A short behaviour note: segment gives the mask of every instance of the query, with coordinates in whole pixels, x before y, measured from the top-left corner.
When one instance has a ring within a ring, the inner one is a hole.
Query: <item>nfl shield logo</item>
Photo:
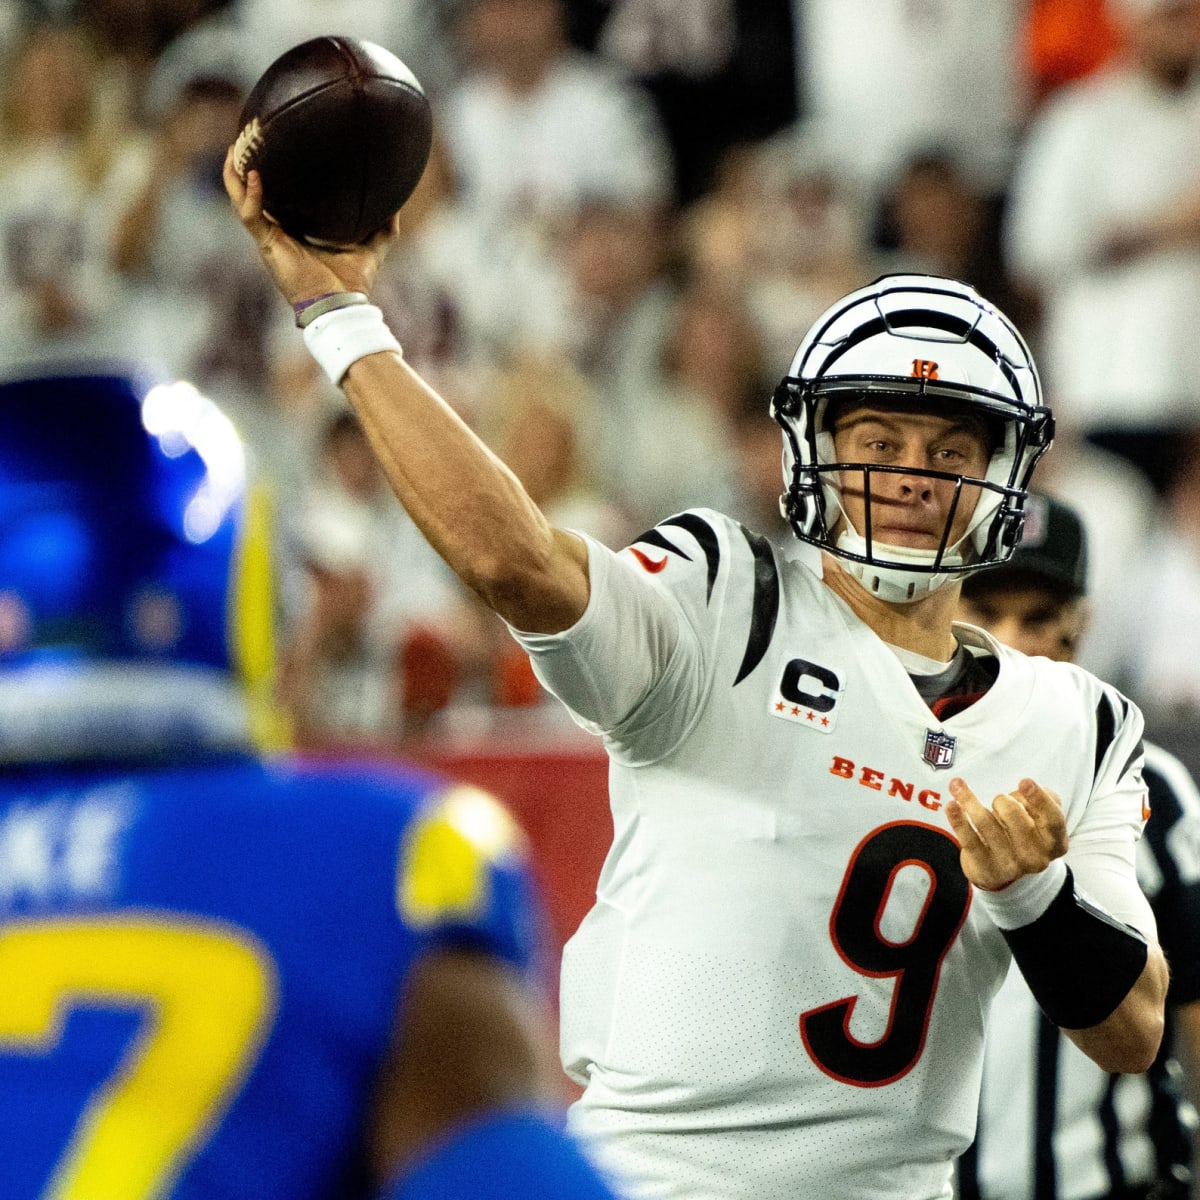
[[[953,763],[955,754],[956,738],[941,731],[928,730],[926,736],[923,755],[924,760],[931,766],[938,769],[949,768]]]

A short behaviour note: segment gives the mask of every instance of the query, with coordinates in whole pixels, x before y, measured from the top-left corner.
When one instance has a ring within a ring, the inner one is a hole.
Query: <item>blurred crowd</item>
[[[889,270],[933,271],[968,280],[1013,317],[1032,342],[1060,431],[1040,484],[1079,507],[1094,545],[1091,624],[1079,660],[1141,702],[1160,741],[1188,743],[1200,705],[1200,85],[1200,4],[1191,0],[605,0],[0,0],[0,280],[0,370],[6,377],[65,364],[126,364],[193,383],[226,407],[274,488],[279,529],[282,687],[302,741],[404,744],[504,720],[554,723],[523,657],[428,549],[388,490],[353,415],[307,357],[286,306],[269,290],[221,187],[221,163],[252,81],[286,47],[326,32],[365,37],[395,51],[421,78],[435,111],[435,150],[375,295],[413,362],[506,460],[553,520],[619,546],[672,511],[701,505],[725,510],[786,547],[791,535],[778,515],[781,440],[766,405],[808,323],[833,299]]]

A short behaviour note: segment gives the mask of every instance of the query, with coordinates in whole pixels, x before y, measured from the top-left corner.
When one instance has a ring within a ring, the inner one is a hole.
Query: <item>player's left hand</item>
[[[946,808],[948,818],[961,847],[960,861],[967,878],[976,886],[989,890],[1000,890],[1025,875],[1038,873],[1067,851],[1068,843],[1065,818],[1058,796],[1029,779],[1022,780],[1015,791],[996,796],[989,811],[960,777],[950,780],[951,799]]]
[[[233,148],[229,148],[224,165],[223,179],[233,210],[255,241],[267,270],[284,297],[293,305],[330,292],[358,291],[369,295],[377,273],[397,233],[396,219],[364,244],[334,249],[316,248],[292,238],[263,211],[261,179],[256,171],[250,171],[244,182],[235,170]]]

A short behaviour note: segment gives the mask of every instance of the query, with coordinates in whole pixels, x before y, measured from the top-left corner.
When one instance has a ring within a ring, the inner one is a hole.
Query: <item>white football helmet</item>
[[[967,285],[941,276],[888,275],[840,300],[816,321],[799,347],[787,374],[775,391],[770,411],[783,429],[783,473],[786,490],[780,509],[798,537],[839,557],[867,590],[890,602],[910,602],[967,573],[1006,561],[1019,541],[1027,492],[1034,466],[1053,440],[1053,417],[1042,403],[1039,379],[1029,348],[1010,320]],[[826,415],[832,399],[878,400],[924,412],[975,412],[1004,433],[997,441],[984,479],[945,472],[875,464],[837,462]],[[872,538],[869,524],[872,476],[890,472],[956,481],[956,493],[939,546],[933,551],[887,545]],[[868,516],[866,530],[856,530],[844,516],[840,479],[845,471],[861,472]],[[964,485],[978,485],[981,493],[967,530],[953,543],[949,539]]]

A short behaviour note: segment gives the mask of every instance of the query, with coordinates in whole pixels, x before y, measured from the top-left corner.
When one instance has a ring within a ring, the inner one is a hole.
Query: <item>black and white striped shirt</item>
[[[1144,771],[1152,815],[1138,849],[1138,879],[1154,908],[1161,942],[1171,968],[1167,1032],[1159,1059],[1146,1075],[1108,1075],[1077,1049],[1038,1009],[1015,966],[996,998],[989,1020],[978,1133],[974,1146],[959,1161],[958,1200],[1095,1200],[1158,1184],[1162,1197],[1188,1197],[1191,1111],[1180,1091],[1177,1065],[1171,1057],[1171,1009],[1200,1002],[1200,792],[1184,765],[1162,749],[1148,744]]]

